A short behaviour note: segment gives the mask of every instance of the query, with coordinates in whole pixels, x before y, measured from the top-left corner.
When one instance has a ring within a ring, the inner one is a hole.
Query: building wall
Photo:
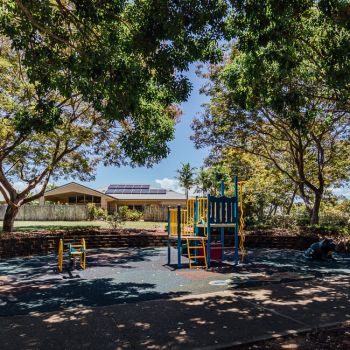
[[[95,198],[99,198],[100,202],[99,204],[103,209],[107,209],[109,206],[108,202],[112,202],[116,203],[116,201],[110,197],[98,192],[88,188],[84,186],[81,186],[75,183],[71,183],[64,186],[55,189],[48,192],[41,198],[40,203],[43,204],[47,201],[50,201],[55,203],[66,204],[76,204],[74,203],[69,203],[69,197],[80,196],[90,196]],[[77,203],[80,204],[85,204],[83,203]]]
[[[186,200],[118,200],[117,202],[117,206],[119,207],[123,206],[127,206],[134,209],[143,211],[147,206],[156,206],[160,207],[167,206],[186,205]]]
[[[74,183],[70,183],[64,186],[59,187],[46,193],[40,200],[40,204],[45,204],[45,201],[50,201],[55,203],[66,204],[76,204],[70,202],[68,197],[81,196],[91,196],[100,198],[100,205],[103,209],[107,209],[110,213],[114,211],[121,206],[128,206],[143,211],[145,207],[150,205],[167,206],[186,205],[186,199],[171,199],[167,200],[157,199],[123,199],[119,200],[84,186]],[[82,203],[77,204],[83,204],[83,200]]]

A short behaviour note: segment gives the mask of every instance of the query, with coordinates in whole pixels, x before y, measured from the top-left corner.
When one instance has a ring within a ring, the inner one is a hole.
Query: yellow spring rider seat
[[[82,238],[80,244],[73,244],[71,243],[67,244],[67,248],[65,252],[64,247],[63,239],[60,239],[59,243],[58,252],[58,270],[61,274],[63,270],[63,265],[64,253],[66,252],[68,255],[69,260],[71,268],[73,265],[74,267],[76,257],[79,257],[80,262],[80,266],[83,271],[86,267],[86,243],[84,238]]]

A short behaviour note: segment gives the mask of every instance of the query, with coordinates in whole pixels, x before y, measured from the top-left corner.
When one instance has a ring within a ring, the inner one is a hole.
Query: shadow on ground
[[[226,291],[216,295],[188,296],[170,300],[156,300],[140,303],[133,303],[122,305],[114,305],[92,309],[88,307],[45,314],[32,313],[31,316],[18,316],[8,321],[4,318],[0,318],[0,341],[5,349],[68,349],[79,348],[102,349],[143,349],[147,348],[158,349],[164,348],[179,349],[189,349],[237,344],[256,339],[263,336],[274,336],[327,323],[344,321],[350,318],[350,310],[348,300],[349,294],[348,290],[349,278],[329,281],[309,282],[267,286],[262,289],[230,292]]]
[[[177,297],[192,293],[197,294],[227,290],[235,290],[256,289],[263,290],[272,284],[288,283],[293,286],[293,282],[318,278],[323,279],[338,276],[350,276],[350,262],[349,255],[338,256],[338,262],[314,262],[305,260],[300,251],[259,249],[248,252],[243,263],[236,267],[228,263],[222,266],[215,266],[207,271],[186,269],[174,271],[164,265],[166,258],[164,248],[121,248],[117,249],[107,249],[89,250],[87,262],[88,267],[84,272],[78,269],[71,271],[66,269],[62,275],[56,272],[56,256],[8,259],[0,262],[0,316],[22,315],[34,312],[48,312],[70,308],[88,308],[142,301]],[[208,285],[217,279],[221,286]],[[226,255],[230,261],[230,252]]]
[[[163,291],[158,289],[156,283],[143,282],[142,276],[145,272],[140,266],[150,264],[157,259],[161,252],[153,247],[144,249],[100,249],[96,251],[90,251],[87,260],[88,268],[84,271],[78,266],[72,269],[65,263],[63,274],[58,274],[56,266],[56,256],[35,257],[10,259],[0,262],[0,316],[27,314],[31,312],[47,312],[69,308],[82,307],[94,307],[129,302],[178,297],[189,293],[185,291]],[[129,281],[121,280],[119,273],[137,269],[139,267],[140,271],[135,271]]]

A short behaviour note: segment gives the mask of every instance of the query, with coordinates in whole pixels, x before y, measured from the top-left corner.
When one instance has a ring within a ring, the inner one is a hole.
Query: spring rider
[[[71,268],[75,265],[75,261],[76,257],[79,257],[80,261],[80,266],[83,271],[86,267],[86,245],[85,240],[86,239],[82,238],[80,244],[75,244],[69,243],[65,252],[64,247],[63,239],[60,239],[59,243],[58,252],[58,270],[61,274],[63,270],[63,264],[64,254],[67,253]]]

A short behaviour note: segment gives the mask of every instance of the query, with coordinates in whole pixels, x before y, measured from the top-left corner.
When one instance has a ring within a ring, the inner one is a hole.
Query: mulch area
[[[299,335],[283,337],[265,341],[262,341],[247,345],[240,345],[231,349],[250,350],[254,350],[258,349],[264,350],[291,349],[314,350],[346,350],[350,349],[350,324],[341,327],[318,330]]]

